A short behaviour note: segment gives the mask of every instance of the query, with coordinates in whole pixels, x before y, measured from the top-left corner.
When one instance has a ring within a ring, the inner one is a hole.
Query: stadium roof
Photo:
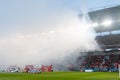
[[[102,9],[94,11],[92,11],[88,12],[88,14],[91,20],[95,27],[94,28],[97,33],[102,32],[110,31],[115,30],[120,30],[120,5],[118,6],[116,6]]]

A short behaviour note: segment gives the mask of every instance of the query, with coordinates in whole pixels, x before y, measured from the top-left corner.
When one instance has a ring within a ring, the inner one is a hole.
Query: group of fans
[[[11,65],[7,66],[3,65],[0,65],[0,72],[22,72],[31,73],[35,73],[48,72],[52,72],[53,70],[53,69],[52,65],[51,65],[45,66],[47,65],[37,66],[37,67],[34,65],[27,65],[23,68],[21,68],[16,65]]]
[[[92,55],[80,56],[78,59],[76,64],[79,66],[75,67],[77,66],[67,66],[68,70],[75,70],[79,71],[92,70],[96,72],[98,71],[105,72],[114,72],[118,71],[119,67],[118,66],[120,63],[120,54],[115,54],[111,52],[112,53],[106,54],[96,54]],[[19,66],[18,68],[15,64],[15,66],[10,66],[3,70],[0,66],[0,71],[15,72],[21,72],[36,73],[41,73],[42,71],[45,72],[53,72],[53,66],[51,65],[47,66],[43,65],[39,67],[34,67],[34,65],[26,65],[24,69],[21,69]],[[3,67],[4,69],[4,66]]]
[[[83,70],[90,69],[94,71],[100,71],[107,72],[108,71],[113,72],[118,71],[118,67],[119,69],[118,65],[120,64],[120,54],[108,54],[104,55],[93,55],[85,56],[83,61],[80,67],[80,70],[85,71]]]

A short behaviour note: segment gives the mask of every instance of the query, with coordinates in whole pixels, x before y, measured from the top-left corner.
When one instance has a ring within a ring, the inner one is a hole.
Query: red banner
[[[42,71],[45,72],[52,72],[52,65],[48,66],[42,65]]]

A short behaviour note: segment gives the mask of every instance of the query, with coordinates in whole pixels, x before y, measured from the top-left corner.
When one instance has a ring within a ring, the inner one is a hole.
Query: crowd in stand
[[[110,72],[118,71],[118,66],[120,63],[120,54],[110,54],[106,55],[93,55],[85,56],[85,58],[83,62],[80,67],[80,69],[84,71],[84,70],[88,69],[92,69],[94,71],[105,71],[103,72],[112,71]]]

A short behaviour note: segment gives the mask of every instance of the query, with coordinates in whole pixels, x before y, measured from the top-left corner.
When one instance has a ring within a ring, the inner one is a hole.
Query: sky
[[[79,55],[72,53],[76,53],[81,52],[78,50],[85,51],[94,50],[99,49],[99,47],[95,40],[96,33],[95,33],[93,29],[91,29],[89,25],[89,21],[85,15],[82,19],[79,19],[78,15],[82,12],[86,12],[92,9],[96,9],[100,7],[112,5],[120,5],[120,0],[0,0],[0,63],[3,64],[15,64],[19,63],[21,64],[42,63],[40,64],[45,63],[43,62],[49,63],[49,61],[55,61],[59,59],[59,61],[63,62],[63,60],[67,58],[64,57],[69,57],[69,54],[70,55],[75,57]],[[71,60],[71,56],[68,60],[69,61]]]
[[[28,30],[32,31],[30,30],[34,31],[32,25],[37,26],[36,28],[38,28],[38,25],[42,23],[42,21],[46,20],[46,19],[49,15],[53,15],[58,13],[62,13],[63,11],[68,10],[68,9],[79,13],[81,11],[87,11],[92,9],[96,9],[100,7],[112,5],[118,5],[120,4],[120,0],[0,0],[0,36],[4,37],[10,35],[10,34],[14,34],[20,31],[25,32],[29,31]]]

